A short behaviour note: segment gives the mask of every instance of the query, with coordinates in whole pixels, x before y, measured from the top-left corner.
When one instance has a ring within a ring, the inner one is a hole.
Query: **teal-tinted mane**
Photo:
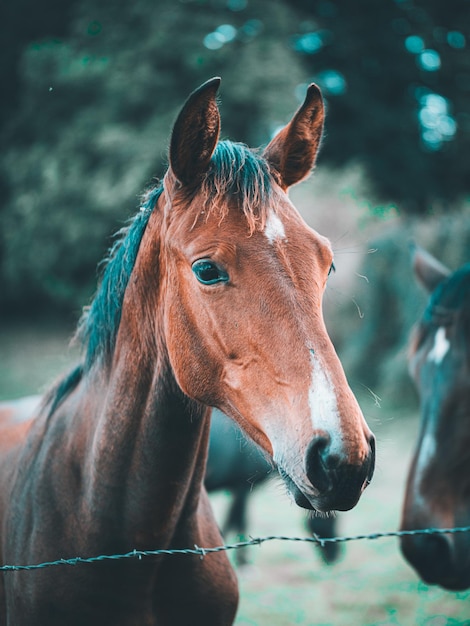
[[[124,295],[148,221],[157,201],[163,190],[162,185],[149,193],[145,202],[127,227],[118,232],[120,236],[114,244],[109,253],[99,288],[91,305],[84,311],[76,334],[86,348],[85,368],[88,369],[99,355],[108,355],[113,352],[116,337],[121,317],[121,312]]]

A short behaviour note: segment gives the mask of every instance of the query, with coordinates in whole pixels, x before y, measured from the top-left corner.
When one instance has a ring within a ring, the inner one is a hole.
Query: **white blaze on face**
[[[440,365],[450,348],[450,343],[446,336],[446,332],[444,327],[441,327],[436,331],[433,348],[430,351],[428,355],[428,360],[435,363],[436,365]]]
[[[283,224],[279,217],[271,210],[265,226],[265,235],[268,239],[271,244],[275,241],[279,239],[285,239],[285,232]]]
[[[311,380],[311,384],[309,392],[309,404],[312,423],[315,430],[322,430],[331,435],[331,447],[333,450],[335,442],[340,443],[340,437],[337,436],[333,438],[333,434],[339,435],[341,431],[340,417],[337,404],[337,399],[334,386],[324,368],[316,356],[312,353],[311,358],[312,369]]]
[[[425,477],[427,469],[433,461],[436,454],[437,448],[436,436],[432,428],[428,426],[428,430],[424,434],[419,450],[419,454],[416,462],[414,486],[415,496],[418,502],[425,504],[421,493],[422,483]],[[450,348],[450,343],[446,336],[446,329],[443,327],[439,327],[435,334],[433,346],[429,352],[427,358],[427,362],[434,363],[437,367],[441,364]]]
[[[435,435],[431,432],[427,432],[424,436],[421,444],[419,454],[416,465],[415,476],[415,491],[416,497],[421,499],[421,484],[427,468],[433,460],[437,449]]]

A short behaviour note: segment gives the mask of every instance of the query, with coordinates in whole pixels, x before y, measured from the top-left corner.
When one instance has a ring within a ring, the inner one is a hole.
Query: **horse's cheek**
[[[169,308],[168,316],[166,321],[167,347],[170,364],[177,383],[183,392],[191,398],[208,405],[213,399],[214,382],[211,365],[211,356],[208,345],[202,341],[196,326],[192,322],[190,317],[180,302]]]

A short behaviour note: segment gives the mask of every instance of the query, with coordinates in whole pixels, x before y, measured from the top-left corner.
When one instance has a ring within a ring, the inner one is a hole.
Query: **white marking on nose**
[[[340,435],[332,439],[331,445],[333,448],[334,440],[340,442],[341,425],[336,396],[335,389],[326,371],[316,356],[312,353],[311,358],[312,367],[311,384],[309,391],[309,404],[312,423],[315,430],[323,430],[330,434]]]
[[[285,239],[285,232],[283,224],[279,217],[272,210],[269,215],[266,223],[264,232],[266,236],[271,244],[278,239]]]
[[[446,336],[446,332],[444,327],[440,327],[436,332],[435,337],[434,344],[428,355],[428,361],[434,362],[436,365],[440,365],[450,348],[450,343]]]
[[[421,499],[421,493],[422,481],[425,475],[425,473],[429,465],[432,461],[435,455],[437,447],[435,437],[432,432],[426,432],[421,443],[419,454],[416,464],[415,494]]]

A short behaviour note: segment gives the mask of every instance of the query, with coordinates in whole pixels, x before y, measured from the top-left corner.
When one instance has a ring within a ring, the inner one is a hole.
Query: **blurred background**
[[[77,349],[67,346],[82,307],[90,301],[96,287],[97,267],[112,242],[112,236],[138,208],[140,193],[165,171],[169,135],[174,118],[190,91],[215,74],[221,76],[222,137],[258,146],[265,144],[302,103],[308,83],[319,83],[327,104],[326,132],[315,175],[292,192],[292,198],[309,224],[332,240],[337,273],[330,279],[325,299],[326,322],[349,377],[384,451],[374,492],[371,487],[357,531],[365,532],[363,521],[380,520],[389,528],[398,526],[400,494],[417,427],[417,397],[407,375],[406,354],[409,332],[424,306],[425,296],[413,280],[408,244],[413,239],[453,269],[470,259],[470,176],[467,165],[470,148],[470,1],[466,0],[198,0],[3,0],[0,6],[0,286],[0,399],[39,392],[77,357]],[[389,549],[394,565],[373,565],[398,572],[391,598],[383,588],[372,602],[379,612],[351,621],[348,609],[342,618],[333,581],[339,574],[315,573],[331,577],[330,604],[309,592],[304,596],[331,617],[320,622],[307,607],[293,617],[293,603],[286,601],[286,615],[278,621],[250,617],[259,599],[238,619],[240,624],[330,623],[335,624],[469,624],[470,602],[465,594],[432,595],[400,561],[395,543]],[[405,576],[416,600],[406,596],[410,612],[399,614],[397,595]],[[366,570],[383,550],[363,559]],[[311,571],[310,552],[303,569]],[[294,589],[284,584],[287,597]]]

